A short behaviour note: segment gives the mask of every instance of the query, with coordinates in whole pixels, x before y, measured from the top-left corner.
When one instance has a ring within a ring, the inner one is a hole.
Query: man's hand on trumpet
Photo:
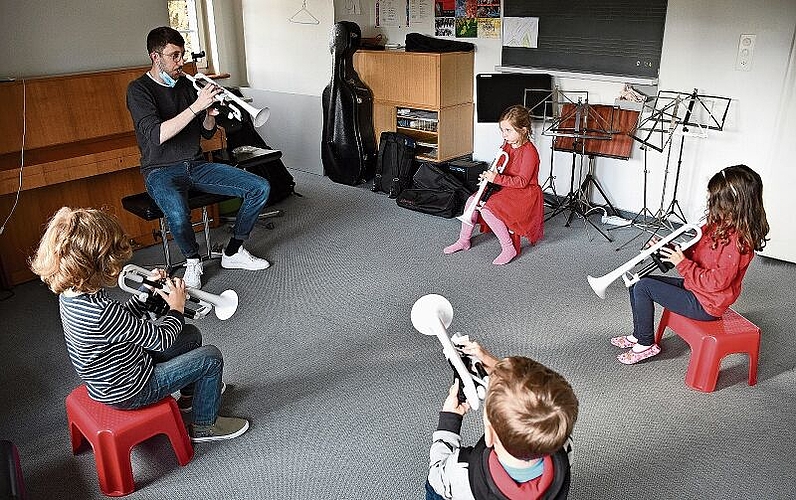
[[[220,86],[208,83],[199,90],[197,94],[197,99],[191,107],[194,111],[207,110],[207,113],[211,116],[215,116],[219,114],[218,109],[211,107],[218,100],[217,96],[224,90]]]

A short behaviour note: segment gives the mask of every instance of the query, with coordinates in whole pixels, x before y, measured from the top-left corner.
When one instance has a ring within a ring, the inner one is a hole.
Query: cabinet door
[[[396,106],[391,104],[375,101],[373,102],[373,122],[377,143],[378,143],[382,131],[396,131]]]
[[[373,92],[374,100],[384,100],[408,106],[434,108],[440,106],[439,66],[440,54],[395,52],[391,51],[359,51],[354,54],[355,68],[360,77]]]
[[[473,118],[474,107],[472,103],[467,103],[459,105],[441,109],[439,113],[438,134],[438,160],[442,161],[464,155],[472,152],[473,134],[473,129],[474,125]]]

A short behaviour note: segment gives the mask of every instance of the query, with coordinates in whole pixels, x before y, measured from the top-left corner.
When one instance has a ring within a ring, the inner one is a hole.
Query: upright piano
[[[123,209],[120,200],[125,196],[145,191],[139,168],[140,155],[126,103],[127,84],[148,70],[148,66],[0,82],[0,180],[0,225],[11,215],[0,235],[0,284],[5,288],[35,278],[28,267],[28,261],[38,243],[49,217],[61,206],[104,208],[117,215],[124,229],[136,245],[147,246],[155,243],[156,223],[143,221]],[[224,137],[220,128],[214,138],[201,144],[205,151],[221,150]]]

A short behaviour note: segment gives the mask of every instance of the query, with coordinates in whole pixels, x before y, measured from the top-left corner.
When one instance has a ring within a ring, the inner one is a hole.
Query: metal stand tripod
[[[564,98],[566,102],[551,125],[544,130],[543,135],[554,136],[552,151],[556,150],[556,140],[572,139],[572,147],[566,146],[563,150],[572,152],[572,159],[569,194],[545,217],[546,221],[565,211],[570,211],[564,227],[569,227],[575,215],[583,219],[584,225],[589,224],[608,241],[613,241],[609,235],[587,217],[594,208],[589,201],[590,187],[595,187],[603,197],[615,215],[616,211],[608,199],[604,191],[594,177],[594,163],[595,155],[586,151],[586,140],[608,141],[612,139],[613,124],[604,118],[598,114],[590,112],[587,92],[571,92],[579,95],[576,100],[570,99],[566,92],[559,91],[559,96]],[[580,156],[579,185],[575,190],[577,165],[577,156]],[[584,155],[589,158],[585,176],[581,179]],[[551,172],[549,180],[552,184],[552,167],[553,155],[551,151]]]
[[[722,131],[731,99],[723,97],[700,95],[697,88],[690,93],[660,91],[654,101],[651,114],[640,122],[631,137],[640,142],[645,153],[644,162],[644,208],[630,223],[643,231],[616,249],[619,250],[643,234],[650,233],[653,237],[662,227],[674,232],[677,221],[670,220],[675,217],[682,224],[687,224],[687,220],[677,197],[681,171],[685,135],[707,138],[706,129]],[[647,146],[662,152],[668,145],[660,207],[654,215],[646,206],[647,180]],[[668,205],[664,206],[667,181],[674,133],[681,133],[672,197]],[[652,135],[660,134],[660,147],[651,142]],[[651,220],[647,220],[647,214],[653,215]],[[680,106],[684,101],[688,102],[687,106]],[[643,213],[644,223],[639,222]]]

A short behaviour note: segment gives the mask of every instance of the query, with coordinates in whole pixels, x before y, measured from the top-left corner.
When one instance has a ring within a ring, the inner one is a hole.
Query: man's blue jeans
[[[199,161],[185,161],[174,165],[157,168],[146,175],[145,182],[147,191],[164,214],[173,237],[183,254],[187,258],[198,254],[198,246],[191,222],[187,196],[190,189],[207,193],[234,196],[243,199],[234,226],[234,238],[245,241],[251,232],[263,207],[267,201],[270,191],[270,184],[266,179],[241,169],[224,164]]]
[[[695,320],[706,321],[719,319],[707,313],[692,292],[684,288],[683,278],[652,275],[644,278],[629,288],[631,306],[633,318],[633,334],[641,345],[652,345],[654,341],[654,322],[655,302],[672,312]]]
[[[222,353],[213,345],[202,346],[201,332],[193,325],[185,325],[181,333],[170,348],[164,351],[148,351],[155,362],[154,370],[148,382],[139,393],[125,401],[110,406],[120,409],[136,409],[159,401],[179,390],[184,395],[193,395],[193,423],[197,425],[214,425],[220,407],[223,365]]]

